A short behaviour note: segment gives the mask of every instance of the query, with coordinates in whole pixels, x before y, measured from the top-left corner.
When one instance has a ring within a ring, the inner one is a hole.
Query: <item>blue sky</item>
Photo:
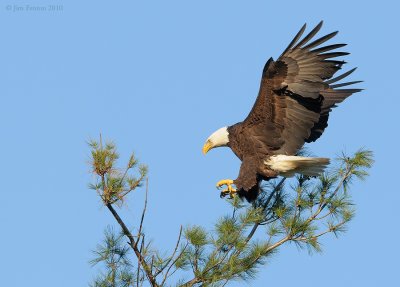
[[[314,154],[335,158],[341,151],[353,152],[362,146],[374,151],[376,163],[367,182],[356,182],[352,188],[358,216],[350,223],[349,231],[337,240],[331,235],[322,239],[324,253],[311,256],[292,245],[283,246],[250,286],[281,285],[313,286],[327,279],[323,286],[394,286],[398,281],[399,247],[398,210],[400,191],[397,186],[398,136],[397,118],[400,101],[396,89],[399,74],[398,1],[336,1],[332,2],[310,1],[156,1],[8,1],[0,0],[1,51],[0,56],[0,115],[2,163],[0,167],[2,206],[0,210],[1,235],[0,242],[2,286],[87,286],[97,271],[89,266],[91,251],[102,238],[104,228],[114,222],[95,194],[86,187],[93,178],[88,164],[89,152],[86,141],[99,135],[117,142],[123,159],[133,150],[150,169],[150,193],[146,232],[164,250],[172,249],[181,224],[198,224],[211,228],[216,219],[230,210],[214,186],[219,179],[236,177],[240,163],[228,149],[213,150],[205,157],[200,153],[204,140],[217,128],[238,122],[246,116],[255,100],[264,63],[271,55],[276,59],[305,21],[311,27],[324,20],[323,34],[339,29],[336,41],[348,43],[348,67],[360,67],[350,78],[365,81],[362,85],[366,90],[346,100],[330,117],[329,127],[319,141],[309,146]],[[139,192],[128,202],[123,215],[131,224],[141,213],[142,198]],[[63,11],[50,11],[49,5],[61,5]],[[47,11],[29,10],[26,6],[45,7]]]

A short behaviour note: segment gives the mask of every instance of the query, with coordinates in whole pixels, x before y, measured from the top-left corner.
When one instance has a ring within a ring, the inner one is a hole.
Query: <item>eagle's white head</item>
[[[227,128],[228,127],[223,127],[211,134],[211,135],[206,141],[202,149],[204,154],[205,154],[211,149],[217,147],[226,146],[229,142],[229,134]]]

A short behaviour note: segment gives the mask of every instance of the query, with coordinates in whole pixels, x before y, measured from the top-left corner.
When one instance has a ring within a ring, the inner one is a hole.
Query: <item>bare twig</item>
[[[230,281],[227,279],[225,279],[225,281],[222,285],[221,287],[223,287]]]
[[[136,278],[137,276],[136,282],[136,286],[139,287],[140,277],[140,266],[141,266],[138,258],[138,263],[139,263],[137,267],[137,271]]]
[[[183,228],[181,224],[180,229],[178,239],[174,250],[172,254],[167,260],[163,267],[158,270],[155,274],[155,276],[156,276],[163,272],[167,266],[168,266],[175,256],[176,253],[179,246],[179,245],[181,238]],[[172,265],[167,269],[166,275],[165,275],[166,277]]]
[[[140,225],[137,238],[136,245],[137,245],[142,235],[142,229],[145,215],[147,207],[148,193],[148,178],[146,178],[146,187],[145,198],[144,207],[142,213]]]
[[[186,250],[188,243],[186,243],[186,244],[182,249],[180,253],[175,259],[172,263],[168,268],[164,276],[161,286],[163,286],[163,285],[167,279],[167,278],[171,276],[175,273],[177,269],[176,269],[169,275],[170,270],[175,264],[183,255]]]

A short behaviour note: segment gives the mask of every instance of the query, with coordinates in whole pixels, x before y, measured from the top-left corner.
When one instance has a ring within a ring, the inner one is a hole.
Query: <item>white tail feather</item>
[[[317,158],[296,156],[276,155],[277,156],[272,156],[264,162],[268,167],[280,173],[280,175],[287,177],[291,177],[298,173],[308,176],[317,176],[321,174],[330,162],[329,158]]]

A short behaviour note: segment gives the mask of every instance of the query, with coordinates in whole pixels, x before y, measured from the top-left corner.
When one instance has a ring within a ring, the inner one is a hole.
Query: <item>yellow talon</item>
[[[221,198],[227,196],[229,193],[230,198],[233,198],[236,194],[237,190],[236,189],[232,187],[233,182],[234,181],[230,179],[226,179],[224,180],[220,180],[216,185],[216,186],[218,189],[225,185],[227,186],[227,188],[221,191],[220,196]]]
[[[229,179],[225,179],[223,180],[219,180],[221,181],[217,182],[216,187],[219,188],[224,185],[225,185],[229,186],[233,184],[233,180]]]

